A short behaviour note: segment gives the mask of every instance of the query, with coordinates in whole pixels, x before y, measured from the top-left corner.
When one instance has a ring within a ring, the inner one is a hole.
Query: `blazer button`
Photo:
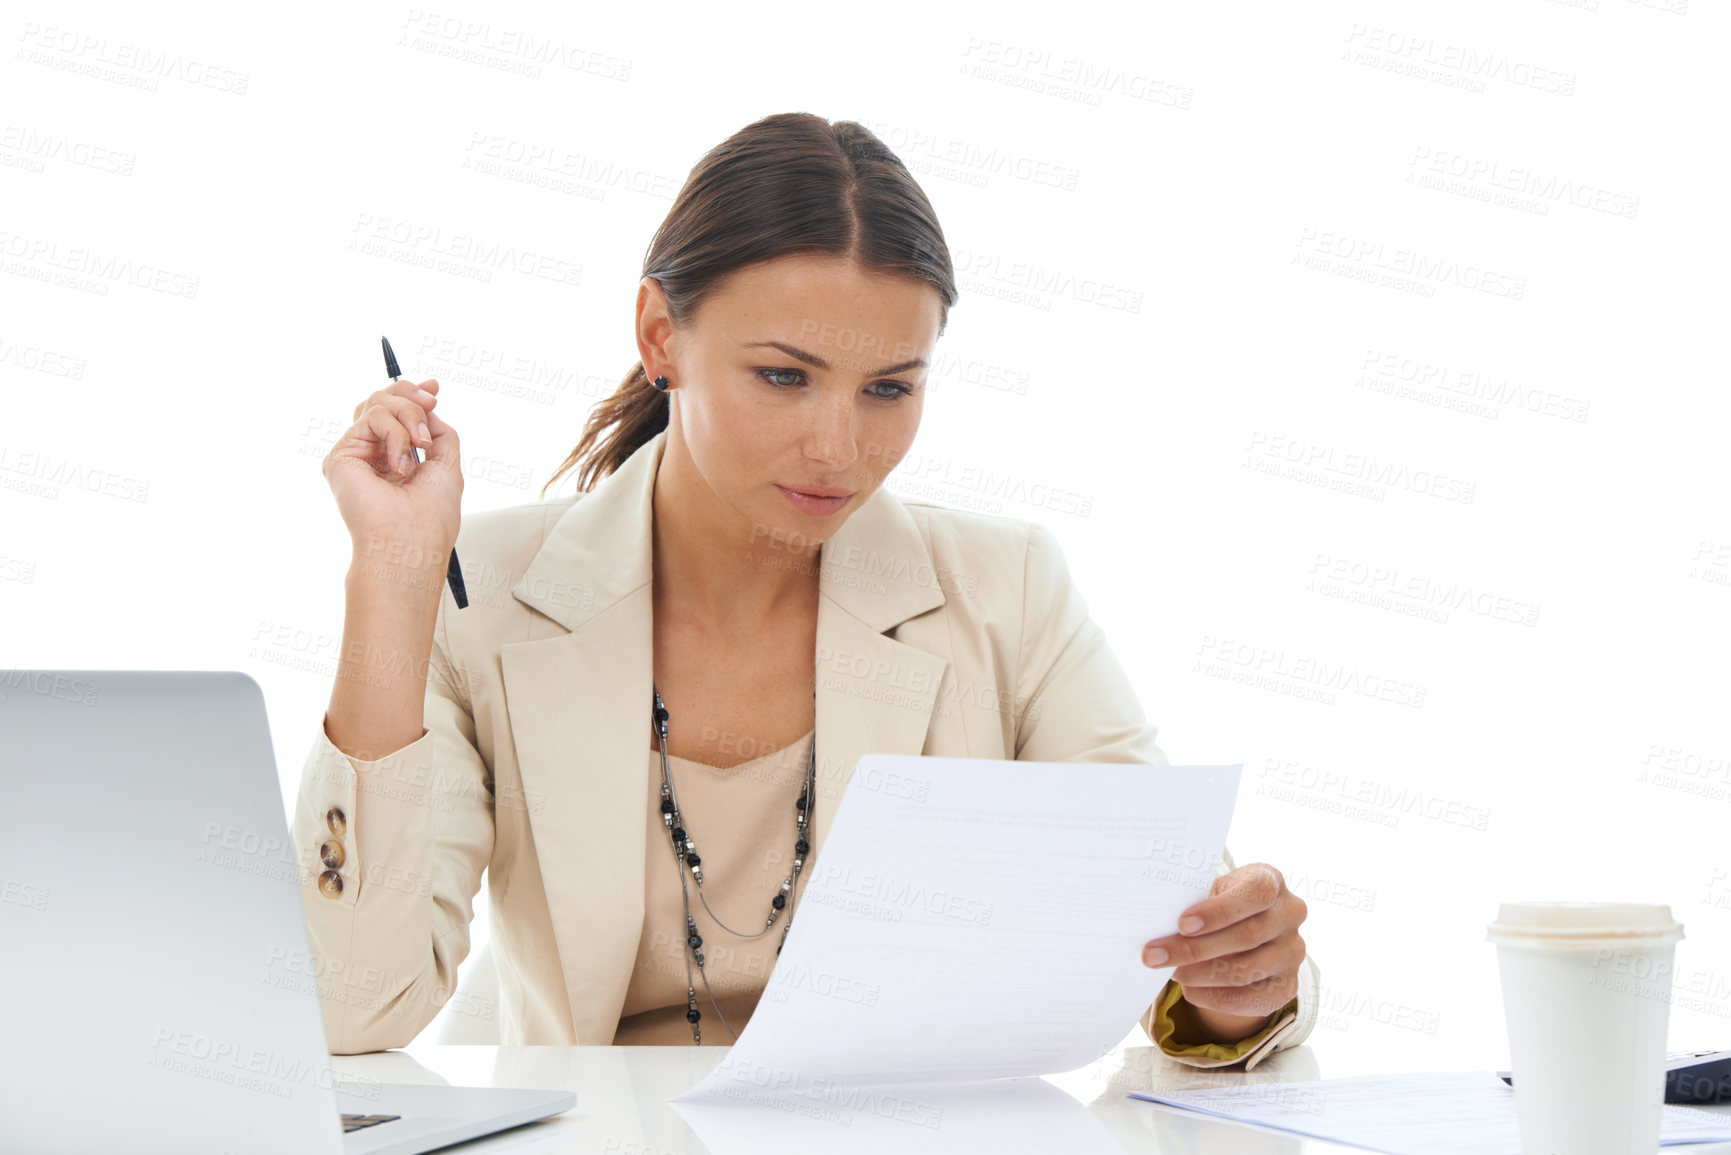
[[[345,860],[345,852],[340,842],[332,840],[326,840],[320,847],[320,857],[325,866],[334,870],[340,868]]]
[[[346,832],[346,819],[344,813],[340,808],[332,807],[327,811],[326,818],[328,827],[333,835],[340,837]]]
[[[321,893],[328,898],[337,898],[341,895],[343,884],[341,876],[334,870],[327,870],[319,876],[318,884]]]

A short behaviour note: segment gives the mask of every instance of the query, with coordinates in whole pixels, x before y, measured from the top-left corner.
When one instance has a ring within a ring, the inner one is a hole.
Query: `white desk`
[[[451,1149],[463,1153],[509,1151],[517,1155],[590,1152],[612,1155],[771,1155],[782,1150],[804,1154],[978,1152],[1000,1155],[1206,1152],[1210,1155],[1316,1155],[1364,1149],[1225,1122],[1126,1097],[1130,1089],[1295,1081],[1402,1070],[1501,1069],[1498,1058],[1462,1063],[1443,1056],[1427,1064],[1423,1048],[1405,1047],[1392,1057],[1384,1040],[1331,1038],[1276,1054],[1250,1073],[1201,1071],[1168,1060],[1138,1029],[1115,1051],[1086,1069],[1042,1079],[1041,1094],[953,1099],[935,1093],[910,1104],[880,1104],[883,1114],[834,1108],[830,1117],[797,1116],[766,1107],[710,1107],[688,1120],[667,1100],[704,1077],[726,1051],[718,1047],[509,1047],[414,1044],[403,1051],[332,1058],[338,1073],[379,1081],[560,1088],[577,1091],[579,1105],[565,1115]],[[1665,1149],[1683,1155],[1731,1155],[1731,1144],[1702,1144]]]

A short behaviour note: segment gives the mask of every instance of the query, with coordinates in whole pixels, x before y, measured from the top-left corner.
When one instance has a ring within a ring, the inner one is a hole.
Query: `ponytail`
[[[580,466],[577,477],[579,490],[589,491],[600,478],[611,474],[636,450],[668,426],[670,401],[668,395],[650,384],[640,360],[627,375],[613,394],[590,411],[580,440],[559,468],[542,487],[541,496],[566,473]]]

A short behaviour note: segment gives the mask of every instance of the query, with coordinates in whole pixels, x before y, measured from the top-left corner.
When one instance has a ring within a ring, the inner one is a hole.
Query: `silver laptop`
[[[557,1114],[576,1105],[574,1092],[383,1083],[333,1075],[292,846],[260,687],[242,672],[0,670],[0,1104],[0,1152],[291,1152],[297,1155],[412,1155]]]

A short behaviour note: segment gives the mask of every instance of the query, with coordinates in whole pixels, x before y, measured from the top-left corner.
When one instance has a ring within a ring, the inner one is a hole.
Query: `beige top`
[[[787,913],[763,936],[748,940],[721,929],[704,906],[688,870],[677,862],[660,809],[661,770],[659,748],[650,749],[647,785],[650,794],[644,920],[636,961],[613,1042],[617,1045],[692,1045],[692,1031],[688,1019],[685,914],[679,875],[683,869],[693,919],[701,936],[708,990],[694,961],[690,968],[690,985],[696,988],[703,1045],[731,1045],[754,1009],[776,959]],[[796,802],[804,782],[812,732],[789,745],[724,769],[668,754],[668,767],[674,793],[700,858],[708,907],[731,928],[750,934],[763,929],[773,898],[790,871],[796,837]],[[803,894],[813,860],[808,856],[794,895]]]

